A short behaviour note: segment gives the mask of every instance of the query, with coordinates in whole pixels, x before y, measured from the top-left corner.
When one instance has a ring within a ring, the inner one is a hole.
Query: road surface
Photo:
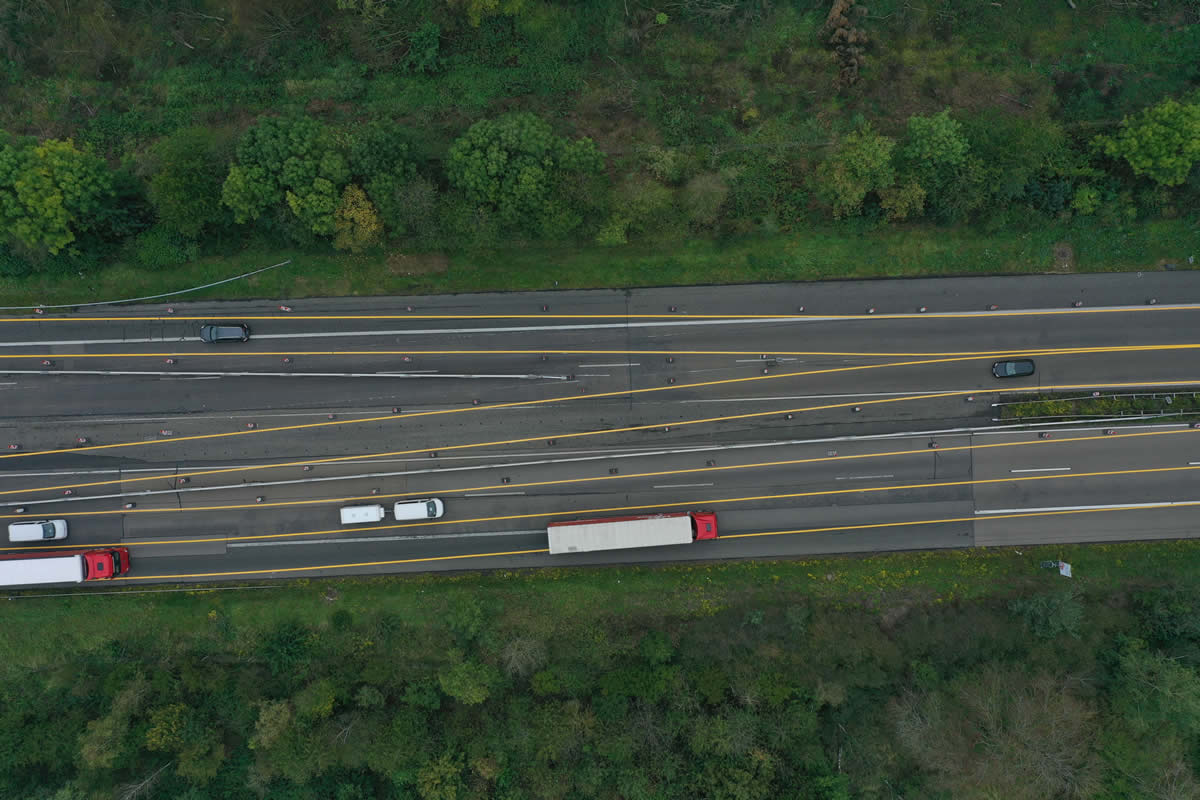
[[[969,279],[305,301],[181,304],[2,318],[0,327],[0,517],[16,519],[66,518],[72,534],[59,548],[8,547],[6,554],[124,544],[134,552],[128,582],[189,581],[668,560],[802,556],[806,554],[1192,536],[1200,431],[1167,419],[1106,433],[1112,423],[1012,430],[995,421],[993,403],[1027,390],[1161,392],[1200,390],[1200,274],[1184,272],[1004,279]],[[546,552],[546,521],[704,508],[718,511],[722,539],[677,547],[551,557]],[[446,517],[425,523],[340,526],[339,506],[432,496],[444,498]],[[245,344],[205,345],[195,335],[204,321],[246,321],[254,334]],[[991,362],[1007,356],[1033,357],[1039,369],[1031,378],[1000,381],[990,375]]]

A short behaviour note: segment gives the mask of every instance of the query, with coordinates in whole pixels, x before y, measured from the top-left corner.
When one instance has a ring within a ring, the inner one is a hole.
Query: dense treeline
[[[116,626],[124,632],[78,631],[26,614],[26,646],[14,649],[10,622],[0,699],[0,796],[32,800],[269,798],[273,800],[662,799],[1006,798],[1010,800],[1184,798],[1200,796],[1200,591],[1154,587],[1087,597],[1066,583],[1023,595],[952,603],[931,602],[909,592],[833,605],[771,581],[755,592],[732,594],[704,581],[704,568],[671,576],[621,597],[567,576],[533,582],[522,593],[462,580],[426,581],[400,614],[386,584],[325,589],[318,607],[259,595],[239,602],[224,594],[146,601],[109,599],[154,624]],[[287,592],[320,596],[317,586]]]
[[[338,0],[327,5],[275,0],[53,0],[0,6],[0,233],[0,274],[83,269],[115,258],[158,269],[259,239],[358,252],[391,242],[410,250],[457,250],[530,240],[620,243],[799,230],[828,218],[892,225],[914,220],[1018,229],[1041,220],[1097,215],[1107,227],[1192,213],[1200,206],[1200,27],[1195,2],[1104,3],[1084,16],[1053,0],[967,5],[938,0],[921,9],[893,0],[858,7],[852,1],[684,0],[659,8],[615,0],[568,3],[549,0]]]

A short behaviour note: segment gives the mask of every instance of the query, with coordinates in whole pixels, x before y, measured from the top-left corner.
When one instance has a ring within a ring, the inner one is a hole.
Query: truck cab
[[[129,567],[129,552],[127,548],[111,548],[107,549],[87,551],[82,554],[85,572],[84,580],[99,580],[110,579],[128,571]]]

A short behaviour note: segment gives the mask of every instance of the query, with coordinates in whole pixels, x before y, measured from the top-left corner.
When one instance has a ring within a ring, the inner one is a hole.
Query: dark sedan
[[[995,362],[992,366],[992,372],[995,378],[1004,378],[1023,377],[1033,375],[1035,371],[1035,366],[1033,361],[1028,359],[1019,359],[1017,360],[1007,360]]]

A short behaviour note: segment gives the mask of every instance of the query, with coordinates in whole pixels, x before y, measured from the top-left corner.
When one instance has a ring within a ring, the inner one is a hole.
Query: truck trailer
[[[110,579],[129,570],[130,558],[128,548],[118,547],[91,550],[72,554],[20,555],[0,556],[0,586],[17,586],[68,583]]]
[[[550,522],[547,527],[550,554],[577,553],[691,543],[698,539],[715,539],[719,537],[715,512],[697,511],[596,519]]]

